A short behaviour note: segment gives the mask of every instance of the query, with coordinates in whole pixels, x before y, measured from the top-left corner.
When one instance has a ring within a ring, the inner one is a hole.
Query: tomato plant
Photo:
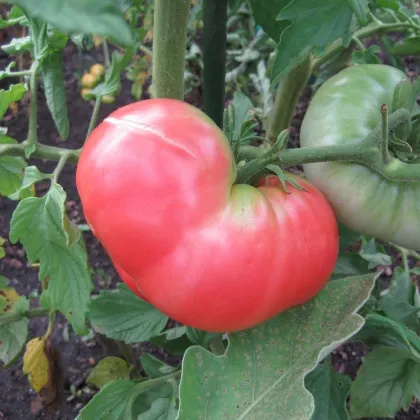
[[[1,7],[2,54],[0,58],[0,273],[0,381],[9,392],[0,393],[0,418],[58,417],[67,420],[187,420],[205,419],[347,420],[351,418],[409,418],[419,410],[418,393],[420,338],[420,221],[419,217],[420,155],[419,57],[420,21],[417,2],[410,0],[322,0],[125,0],[79,1],[43,0],[35,8],[30,0],[10,0]]]
[[[87,141],[79,160],[76,177],[79,192],[88,222],[113,259],[131,275],[137,287],[149,302],[174,319],[187,325],[209,331],[224,332],[250,328],[293,306],[307,301],[320,291],[332,273],[338,252],[338,235],[335,218],[327,202],[319,192],[303,179],[295,179],[307,192],[294,189],[288,195],[274,175],[262,180],[259,188],[241,184],[232,185],[235,179],[235,165],[228,141],[221,130],[200,111],[180,101],[167,99],[153,99],[132,104],[117,110],[95,129]],[[318,258],[312,259],[315,248]]]

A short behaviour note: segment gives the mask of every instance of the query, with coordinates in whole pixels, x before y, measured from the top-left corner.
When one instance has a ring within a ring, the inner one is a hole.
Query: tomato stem
[[[225,90],[226,56],[227,14],[228,0],[204,0],[204,69],[203,73],[204,85],[204,112],[221,128],[223,128],[223,119]]]
[[[88,129],[86,139],[88,138],[95,127],[99,113],[102,100],[101,101],[101,97],[98,96],[96,99],[93,111]]]
[[[379,146],[382,154],[382,161],[384,164],[388,163],[390,159],[388,147],[389,145],[389,135],[388,112],[388,108],[385,103],[381,106],[382,130],[381,137],[379,142]]]
[[[292,119],[296,106],[304,88],[307,84],[311,73],[311,61],[309,55],[305,60],[280,79],[273,108],[271,111],[268,123],[267,132],[267,137],[270,144],[274,144],[281,132],[291,126]]]
[[[158,98],[171,98],[180,100],[184,100],[184,73],[186,49],[188,16],[190,8],[191,0],[155,0],[154,17],[153,42],[153,68],[152,85],[153,97]]]
[[[37,81],[38,73],[40,66],[40,62],[37,60],[35,60],[31,67],[31,73],[29,85],[30,95],[30,113],[29,124],[27,145],[31,146],[35,145],[38,141],[37,134],[37,116],[38,106],[37,85]]]

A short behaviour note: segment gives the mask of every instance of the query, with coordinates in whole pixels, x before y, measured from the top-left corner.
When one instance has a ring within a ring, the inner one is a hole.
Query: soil
[[[55,376],[60,379],[52,393],[38,397],[30,387],[27,378],[22,372],[22,359],[11,367],[0,369],[0,420],[33,420],[48,419],[73,420],[81,408],[94,396],[95,390],[87,386],[85,380],[92,367],[106,355],[119,355],[118,350],[102,337],[96,336],[90,339],[82,339],[76,336],[63,317],[59,317],[52,341],[55,358]],[[93,107],[92,103],[84,101],[80,96],[79,79],[81,74],[95,62],[103,62],[102,54],[97,50],[84,53],[80,52],[72,45],[67,47],[64,53],[65,75],[71,130],[69,138],[65,143],[60,141],[43,97],[42,87],[39,88],[40,101],[39,112],[39,137],[42,143],[77,149],[83,145]],[[6,241],[6,257],[0,260],[0,273],[8,278],[19,293],[27,296],[41,291],[36,270],[28,266],[25,252],[20,245],[13,245]],[[95,293],[104,288],[113,288],[120,281],[104,249],[90,233],[86,231],[85,236],[91,266],[94,270]],[[367,349],[359,343],[348,343],[335,351],[332,356],[334,365],[339,372],[355,376]],[[75,166],[66,166],[60,178],[60,182],[68,195],[67,210],[71,219],[77,223],[85,223],[75,185]],[[28,108],[20,104],[18,109],[8,113],[2,124],[8,127],[8,135],[23,141],[27,133]],[[9,234],[10,219],[17,203],[0,197],[0,236],[7,239]],[[311,97],[311,88],[306,88],[293,118],[292,143],[298,145],[298,134],[303,116]],[[102,106],[99,121],[115,109],[133,101],[130,94],[131,82],[124,79],[121,92],[114,104]],[[177,359],[170,357],[164,350],[155,348],[146,342],[136,347],[135,351],[137,358],[142,352],[149,351],[169,363],[175,363]],[[38,318],[30,322],[30,338],[42,335],[47,328],[47,319]],[[414,402],[407,413],[402,412],[394,419],[403,420],[413,420],[420,419],[420,403]],[[201,104],[201,92],[195,89],[186,100],[198,106]],[[55,163],[34,160],[41,171],[48,172],[53,170]],[[418,62],[412,59],[407,59],[406,63],[411,72],[418,72]],[[49,185],[40,183],[37,187],[37,193],[42,194]],[[6,67],[9,58],[0,56],[0,68]],[[2,88],[8,87],[4,81]],[[48,404],[51,399],[55,400]],[[147,97],[145,92],[143,98]]]

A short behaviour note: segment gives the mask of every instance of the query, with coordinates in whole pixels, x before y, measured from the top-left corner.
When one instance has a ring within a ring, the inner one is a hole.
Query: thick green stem
[[[286,75],[280,79],[275,99],[274,106],[271,113],[267,130],[267,137],[270,143],[274,144],[281,132],[290,127],[294,111],[302,92],[308,81],[311,73],[311,61],[309,55],[304,61]]]
[[[32,65],[31,70],[32,74],[31,74],[29,87],[30,89],[30,115],[29,119],[28,140],[28,146],[34,145],[38,142],[37,133],[37,115],[38,107],[37,86],[37,82],[38,72],[40,65],[39,61],[35,61]]]
[[[156,98],[170,98],[184,100],[184,72],[186,51],[188,18],[191,2],[191,0],[155,0],[153,39],[153,71],[152,84],[153,96]]]
[[[204,111],[221,129],[223,126],[223,119],[225,90],[226,56],[227,16],[227,12],[228,0],[204,0],[204,69],[203,73],[204,83]]]
[[[142,377],[139,366],[135,357],[134,358],[133,349],[131,345],[121,341],[118,341],[117,343],[122,355],[128,364],[130,364],[133,368],[134,372],[134,376],[137,380],[138,379]]]
[[[389,139],[388,117],[388,109],[386,105],[384,104],[381,108],[382,126],[382,130],[381,137],[379,141],[379,146],[381,150],[382,156],[382,162],[386,164],[387,163],[388,163],[390,159],[388,147],[389,146],[388,137]]]
[[[80,154],[80,150],[73,150],[62,148],[45,145],[37,143],[35,146],[35,151],[31,155],[32,158],[36,158],[55,161],[59,161],[64,154],[68,154],[67,162],[69,163],[76,164],[78,160]],[[27,141],[17,144],[6,144],[0,145],[0,156],[16,156],[25,157],[25,149],[28,145]]]

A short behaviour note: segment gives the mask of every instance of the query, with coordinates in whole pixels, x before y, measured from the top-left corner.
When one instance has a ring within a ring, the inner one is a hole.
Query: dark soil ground
[[[22,372],[22,359],[8,369],[0,369],[0,420],[31,420],[50,419],[73,420],[81,409],[89,400],[95,391],[86,385],[85,380],[91,369],[100,359],[109,354],[118,354],[118,350],[98,336],[88,340],[76,337],[64,319],[60,318],[53,336],[53,342],[57,358],[56,376],[62,379],[56,384],[57,396],[51,404],[44,404],[50,395],[40,398],[31,389],[27,379]],[[93,104],[85,101],[80,97],[79,78],[81,73],[89,68],[95,61],[103,62],[100,50],[80,54],[75,46],[68,46],[64,55],[71,132],[68,140],[64,143],[60,142],[43,97],[42,86],[39,90],[40,99],[39,116],[39,140],[46,144],[72,148],[78,148],[82,146],[87,131]],[[28,265],[25,253],[20,245],[12,245],[6,241],[6,257],[0,260],[0,273],[8,278],[19,293],[27,296],[40,290],[37,271]],[[95,292],[104,287],[113,288],[119,279],[103,248],[89,232],[85,234],[91,266],[95,272],[94,279],[96,288]],[[333,355],[334,365],[339,372],[354,376],[366,351],[365,347],[358,343],[348,343],[337,350]],[[84,222],[75,184],[75,167],[67,166],[61,175],[60,182],[68,195],[67,210],[72,220],[78,223]],[[8,127],[10,136],[20,140],[24,140],[27,133],[28,110],[26,106],[20,105],[16,112],[9,112],[2,124]],[[7,239],[9,234],[10,219],[17,203],[0,197],[0,236]],[[124,79],[121,92],[115,104],[102,106],[99,121],[115,109],[133,101],[130,92],[131,83]],[[304,113],[312,93],[308,87],[302,96],[293,121],[293,131],[294,143],[298,140],[297,136]],[[30,338],[42,335],[47,328],[47,319],[33,319],[30,324]],[[146,343],[136,348],[136,357],[143,351],[150,351],[170,363],[176,360],[160,349],[155,348]],[[408,413],[400,413],[395,419],[402,420],[420,420],[420,404],[414,402]],[[45,172],[52,171],[55,163],[35,161],[39,169]],[[196,105],[200,105],[200,91],[193,91],[187,100]],[[417,62],[407,60],[407,66],[411,72],[418,72]],[[0,57],[0,68],[5,67],[8,61],[6,57]],[[38,184],[37,191],[41,193],[48,185]]]

